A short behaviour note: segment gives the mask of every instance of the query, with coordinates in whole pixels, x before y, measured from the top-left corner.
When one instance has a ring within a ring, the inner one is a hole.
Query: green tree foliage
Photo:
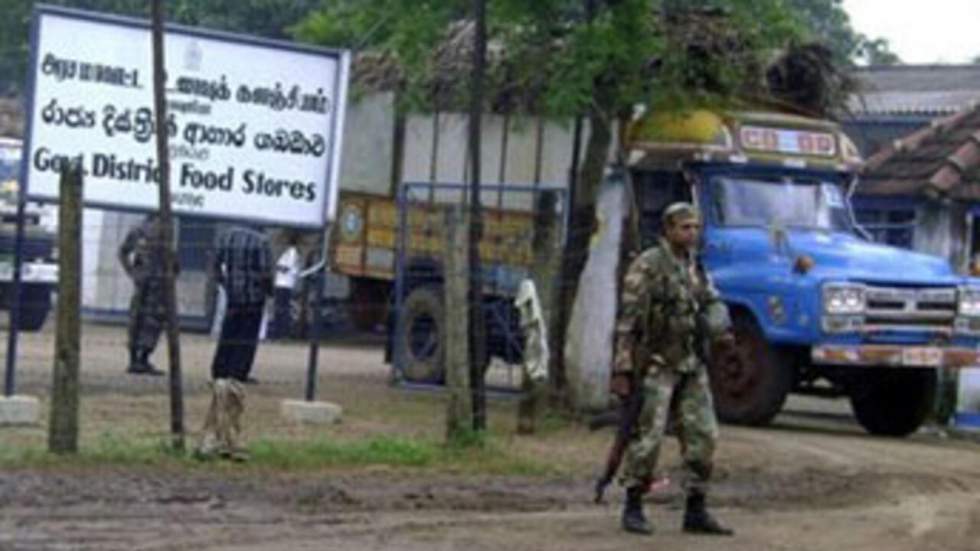
[[[510,111],[527,109],[559,116],[583,115],[594,102],[597,83],[603,85],[621,106],[657,98],[732,95],[749,79],[759,78],[766,59],[793,37],[802,36],[800,22],[789,16],[781,0],[746,0],[663,2],[647,0],[488,0],[492,97]],[[433,108],[432,102],[445,98],[433,89],[464,76],[469,57],[465,17],[471,1],[420,2],[411,0],[329,0],[295,28],[298,39],[371,52],[365,64],[382,59],[387,84],[396,79],[414,108]],[[700,18],[685,14],[705,12]]]
[[[902,63],[900,57],[890,50],[889,41],[884,38],[870,39],[863,37],[859,52],[859,59],[867,65],[894,65]]]
[[[7,95],[16,94],[25,75],[26,61],[28,54],[28,44],[27,37],[30,15],[30,2],[23,0],[10,0],[4,4],[0,14],[0,95]]]
[[[784,0],[695,0],[675,1],[627,0],[488,0],[491,75],[486,96],[493,102],[487,107],[516,112],[526,111],[562,117],[586,116],[591,128],[577,199],[582,207],[593,204],[617,118],[625,117],[636,104],[725,102],[765,86],[765,66],[788,41],[803,39],[802,22],[787,10]],[[321,9],[295,28],[299,39],[326,45],[342,45],[367,51],[358,64],[374,66],[388,85],[394,83],[410,108],[451,108],[459,97],[451,91],[465,94],[464,80],[469,68],[468,0],[421,2],[417,0],[326,0]]]

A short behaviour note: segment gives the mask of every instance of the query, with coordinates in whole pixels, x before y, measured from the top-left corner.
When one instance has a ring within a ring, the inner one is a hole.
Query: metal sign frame
[[[278,220],[275,224],[302,229],[321,229],[334,220],[339,192],[341,160],[351,55],[348,50],[325,48],[220,31],[170,24],[164,26],[166,35],[177,35],[289,52],[311,54],[335,59],[337,63],[333,94],[336,111],[332,118],[330,132],[332,149],[327,155],[323,210],[318,223],[296,223],[289,220]],[[27,200],[57,204],[57,198],[31,195],[27,178],[35,143],[33,121],[35,108],[39,54],[38,50],[41,18],[46,15],[146,31],[149,42],[151,24],[147,20],[41,4],[34,7],[30,32],[30,54],[26,93],[26,115],[24,138],[24,162],[21,169],[21,191]],[[271,219],[197,211],[182,211],[174,212],[183,217],[196,217],[270,225]],[[126,212],[150,212],[155,209],[140,207],[131,207],[97,201],[85,201],[84,206]]]

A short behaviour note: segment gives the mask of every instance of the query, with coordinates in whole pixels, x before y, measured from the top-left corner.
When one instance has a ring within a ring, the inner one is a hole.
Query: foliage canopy
[[[788,47],[816,40],[827,43],[835,64],[849,63],[861,56],[866,39],[852,29],[838,0],[510,0],[488,0],[490,109],[511,112],[533,111],[561,117],[586,113],[595,103],[598,88],[618,107],[644,103],[706,103],[767,95],[766,68]],[[470,26],[466,18],[471,0],[418,1],[414,0],[328,0],[293,29],[297,37],[303,41],[351,48],[360,53],[355,71],[356,81],[368,88],[399,89],[404,108],[430,109],[462,104],[467,88],[461,85],[470,63]],[[887,51],[887,44],[877,41],[878,52]]]

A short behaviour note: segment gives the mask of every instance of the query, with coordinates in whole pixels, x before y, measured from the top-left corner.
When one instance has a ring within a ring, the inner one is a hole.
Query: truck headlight
[[[958,304],[957,308],[959,315],[971,317],[980,316],[980,287],[964,287],[959,289],[958,296]]]
[[[835,283],[823,285],[823,305],[825,313],[830,314],[856,314],[863,313],[866,306],[866,300],[865,289],[862,285],[847,283]]]

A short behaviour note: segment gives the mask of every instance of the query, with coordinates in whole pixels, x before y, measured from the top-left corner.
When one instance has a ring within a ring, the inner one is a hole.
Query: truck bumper
[[[827,346],[816,346],[811,349],[811,358],[814,364],[823,365],[842,365],[876,367],[881,366],[904,367],[935,367],[960,368],[980,365],[980,351],[971,348],[961,347],[881,345],[829,345]]]
[[[21,279],[22,283],[33,284],[46,284],[55,285],[58,280],[58,267],[56,264],[41,262],[24,262],[21,267]],[[0,283],[10,283],[13,279],[13,268],[12,263],[4,263],[0,265]]]

